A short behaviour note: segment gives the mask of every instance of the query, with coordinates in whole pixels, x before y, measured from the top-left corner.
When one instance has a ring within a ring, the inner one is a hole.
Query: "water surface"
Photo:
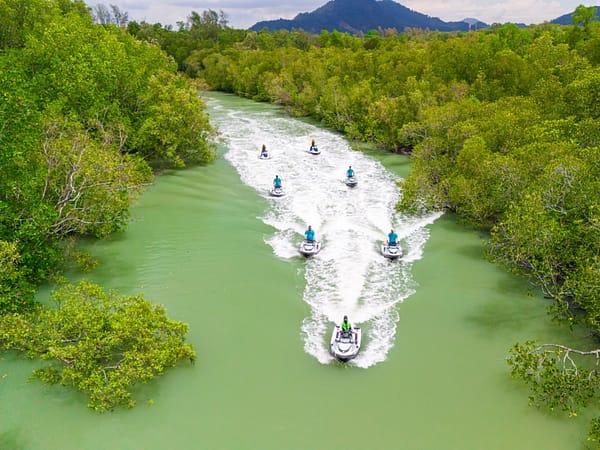
[[[482,260],[482,236],[458,226],[451,216],[405,217],[390,212],[398,193],[395,182],[409,167],[402,157],[374,152],[369,157],[353,151],[341,137],[302,121],[287,118],[275,108],[220,94],[210,94],[210,112],[226,139],[216,164],[167,174],[159,178],[133,209],[133,221],[126,232],[89,247],[102,265],[86,277],[127,294],[143,293],[148,300],[165,305],[170,317],[190,324],[189,340],[199,353],[196,365],[184,364],[136,391],[137,408],[98,415],[85,407],[85,399],[75,391],[27,380],[29,372],[40,363],[5,353],[0,358],[0,448],[41,450],[118,449],[330,449],[344,444],[369,449],[407,449],[558,450],[584,448],[587,418],[570,419],[529,408],[525,386],[511,380],[505,359],[511,344],[530,338],[579,344],[566,330],[549,322],[545,301],[523,283]],[[346,312],[366,330],[364,351],[352,365],[333,362],[327,352],[329,327]],[[378,245],[392,225],[397,228],[409,257],[391,264],[378,254]],[[307,223],[311,223],[324,243],[322,254],[308,261],[298,255],[296,246]],[[276,172],[281,176],[290,195],[274,200],[266,194]],[[356,167],[359,185],[351,192],[341,182],[347,164]],[[264,142],[274,152],[272,161],[258,161],[258,148]],[[317,157],[303,153],[314,137],[324,153]]]

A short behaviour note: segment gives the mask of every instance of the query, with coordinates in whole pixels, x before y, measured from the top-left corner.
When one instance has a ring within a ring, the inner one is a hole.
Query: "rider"
[[[263,143],[260,156],[268,156],[268,152],[267,151],[265,143],[264,145]]]
[[[398,244],[397,240],[398,238],[397,232],[396,234],[393,229],[391,229],[389,234],[388,235],[388,245],[393,246],[397,246]]]
[[[276,175],[274,180],[273,181],[274,188],[281,188],[282,186],[282,182],[280,178]]]
[[[347,171],[347,177],[350,178],[354,177],[354,171],[350,165]]]
[[[316,145],[314,140],[313,139],[310,147],[311,152],[312,151],[317,151],[318,149],[318,147]]]
[[[306,240],[309,242],[313,242],[314,240],[315,233],[311,226],[309,225],[307,230],[305,232]]]
[[[351,330],[351,325],[349,321],[348,322],[348,317],[345,315],[342,322],[341,327],[343,332],[350,332]]]

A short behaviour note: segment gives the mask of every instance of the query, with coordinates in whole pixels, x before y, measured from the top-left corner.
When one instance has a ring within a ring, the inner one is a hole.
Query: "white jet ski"
[[[312,241],[304,240],[300,245],[299,249],[300,253],[307,257],[313,256],[319,252],[321,248],[321,243],[317,241]]]
[[[354,177],[346,177],[345,181],[344,181],[346,185],[350,187],[354,187],[356,186],[358,182],[356,176],[352,176]]]
[[[259,155],[259,159],[264,160],[271,159],[271,154],[268,152],[263,152]]]
[[[270,195],[276,197],[280,197],[284,195],[285,195],[285,193],[282,186],[279,187],[273,187],[270,192]]]
[[[319,155],[321,152],[318,148],[317,146],[311,146],[308,151],[311,154],[315,155]]]
[[[338,360],[342,362],[346,362],[356,357],[360,350],[362,333],[360,328],[353,328],[349,331],[342,331],[341,326],[336,324],[331,337],[330,351],[333,356]]]
[[[397,244],[391,244],[391,245],[386,242],[386,243],[382,244],[381,248],[381,252],[384,257],[394,260],[402,256],[403,252],[402,253],[402,248]]]

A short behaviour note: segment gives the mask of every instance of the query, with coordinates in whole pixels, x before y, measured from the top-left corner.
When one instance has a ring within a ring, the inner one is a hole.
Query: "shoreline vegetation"
[[[208,163],[215,158],[214,134],[193,80],[178,72],[175,64],[158,46],[137,40],[119,27],[97,25],[83,1],[9,0],[0,3],[0,168],[0,350],[16,350],[47,363],[33,375],[46,382],[72,386],[89,397],[89,407],[99,411],[136,404],[130,393],[135,384],[147,382],[183,360],[194,361],[195,351],[184,341],[188,325],[169,320],[164,309],[145,300],[141,295],[126,297],[87,282],[74,286],[65,282],[61,275],[66,264],[77,263],[82,270],[94,268],[94,261],[73,244],[79,237],[104,237],[127,226],[130,205],[160,169]],[[52,295],[54,307],[43,306],[33,299],[38,285],[51,280],[60,287]]]
[[[544,24],[521,28],[511,23],[467,32],[380,29],[356,36],[334,31],[314,35],[301,31],[251,31],[228,28],[226,15],[214,11],[194,12],[177,27],[127,21],[127,13],[100,5],[91,11],[82,1],[12,0],[3,2],[0,18],[0,133],[2,178],[0,182],[0,326],[0,349],[19,349],[52,360],[41,379],[75,386],[91,374],[73,372],[74,362],[56,352],[56,344],[65,349],[76,336],[67,333],[35,349],[23,347],[24,331],[34,320],[39,330],[55,319],[75,334],[70,312],[62,306],[50,313],[32,300],[37,285],[49,279],[58,279],[67,258],[92,266],[88,257],[65,243],[80,236],[103,237],[126,226],[130,204],[160,169],[210,163],[215,157],[214,132],[196,90],[216,90],[283,106],[289,114],[314,119],[352,139],[376,144],[380,148],[411,155],[411,166],[398,207],[408,211],[449,209],[466,222],[490,234],[486,257],[542,289],[551,302],[553,317],[586,327],[597,340],[600,333],[600,29],[593,7],[578,6],[571,26]],[[532,404],[565,410],[570,416],[599,398],[597,367],[584,361],[598,353],[531,342],[514,346],[508,359],[514,376],[530,384]],[[88,306],[86,320],[109,311],[106,322],[125,320],[128,311],[105,304],[116,297],[93,285],[67,286],[55,295]],[[193,359],[193,350],[184,343],[185,325],[171,323],[176,340],[165,347],[172,357],[162,359],[161,370],[129,379],[130,383],[143,382],[182,359]],[[137,296],[135,303],[145,314],[144,329],[155,329],[167,316]],[[133,403],[125,388],[117,396],[97,402],[100,410]],[[593,419],[588,439],[600,440],[600,418]],[[119,359],[98,364],[99,373],[114,365],[120,375]],[[85,391],[93,402],[105,383]]]

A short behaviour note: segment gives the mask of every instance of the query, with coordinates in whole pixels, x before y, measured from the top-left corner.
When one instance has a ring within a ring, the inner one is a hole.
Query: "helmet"
[[[347,315],[344,316],[344,321],[347,321],[348,319]]]

